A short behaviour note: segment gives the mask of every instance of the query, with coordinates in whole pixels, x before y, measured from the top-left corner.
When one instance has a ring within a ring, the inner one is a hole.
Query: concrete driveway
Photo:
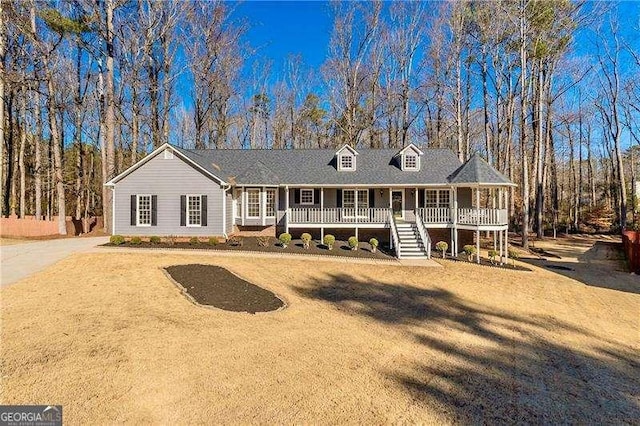
[[[97,245],[108,242],[108,237],[93,237],[81,238],[71,238],[51,240],[26,242],[22,244],[18,244],[5,246],[0,246],[1,272],[0,286],[5,286],[13,283],[31,274],[41,270],[52,264],[57,262],[72,254],[89,250]]]

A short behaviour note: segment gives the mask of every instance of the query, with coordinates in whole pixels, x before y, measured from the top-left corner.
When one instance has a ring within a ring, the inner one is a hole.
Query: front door
[[[394,217],[402,218],[403,214],[403,191],[392,191],[392,196],[391,194],[392,200],[392,210]]]

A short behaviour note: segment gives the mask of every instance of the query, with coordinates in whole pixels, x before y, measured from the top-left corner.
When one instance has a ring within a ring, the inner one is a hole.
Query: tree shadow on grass
[[[609,241],[597,241],[581,254],[576,247],[568,243],[558,243],[553,254],[560,254],[560,258],[548,256],[541,258],[521,258],[522,261],[560,274],[581,282],[586,285],[631,293],[640,294],[640,279],[635,275],[629,273],[626,266],[621,242]],[[568,259],[575,259],[575,261],[568,261]]]
[[[439,288],[426,289],[404,284],[363,281],[346,274],[338,274],[296,289],[302,297],[328,302],[346,314],[361,316],[404,331],[424,350],[421,361],[402,366],[386,367],[382,373],[401,385],[417,404],[422,404],[452,419],[467,423],[501,422],[512,423],[631,423],[640,419],[640,360],[632,348],[549,316],[523,316],[502,310],[492,309],[461,299],[449,291]],[[555,336],[570,337],[569,341],[582,341],[581,345],[570,345]]]

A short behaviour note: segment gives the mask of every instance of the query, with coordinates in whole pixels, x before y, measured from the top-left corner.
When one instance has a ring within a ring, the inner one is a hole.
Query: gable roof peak
[[[359,153],[352,147],[348,144],[344,144],[341,148],[338,149],[335,153],[336,156],[341,154],[344,150],[348,150],[351,154],[355,155],[359,155]]]
[[[414,143],[410,143],[404,147],[399,151],[396,153],[396,157],[397,156],[404,154],[407,150],[412,150],[416,153],[421,156],[425,153],[417,147]]]

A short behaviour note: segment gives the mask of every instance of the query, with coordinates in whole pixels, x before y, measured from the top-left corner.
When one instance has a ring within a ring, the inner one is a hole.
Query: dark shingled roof
[[[486,162],[478,153],[476,153],[449,176],[448,179],[449,183],[456,184],[477,184],[514,185],[511,181]]]
[[[248,150],[227,149],[217,150],[203,150],[174,148],[211,173],[225,181],[238,185],[406,185],[448,184],[449,176],[463,169],[456,155],[450,149],[424,149],[421,158],[421,169],[417,171],[402,171],[396,157],[397,149],[358,149],[355,171],[337,171],[334,149],[322,149],[264,150],[260,149]],[[487,164],[493,172],[492,176],[501,176],[504,184],[512,184]],[[493,179],[488,183],[496,183]]]

